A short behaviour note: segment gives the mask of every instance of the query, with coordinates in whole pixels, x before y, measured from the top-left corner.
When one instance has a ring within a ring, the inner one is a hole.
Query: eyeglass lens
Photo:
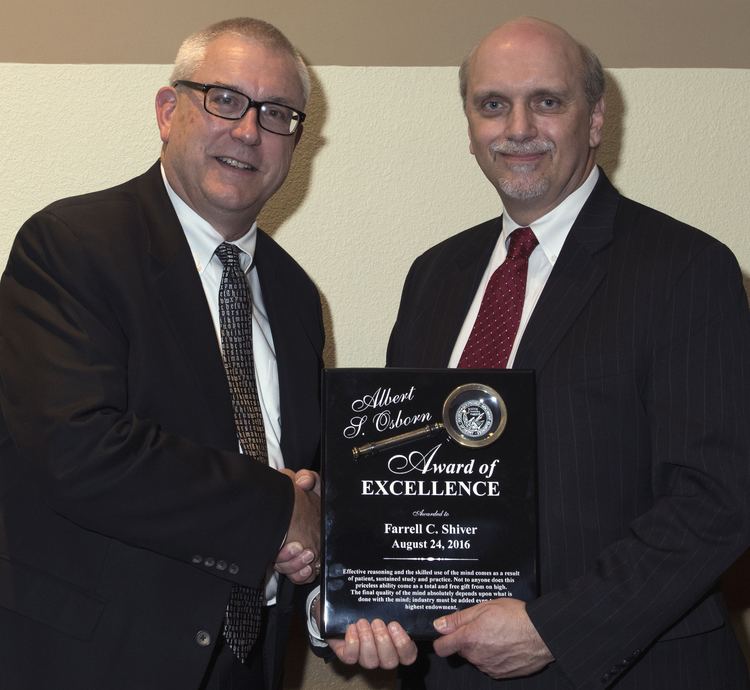
[[[216,87],[211,87],[205,93],[205,107],[212,114],[229,119],[238,119],[244,114],[251,100],[246,96],[233,90]],[[295,131],[299,122],[299,115],[295,110],[280,104],[265,102],[257,105],[259,125],[272,132],[282,134],[290,134]]]

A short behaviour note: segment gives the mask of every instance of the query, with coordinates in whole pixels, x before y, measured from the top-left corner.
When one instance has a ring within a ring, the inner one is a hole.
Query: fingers
[[[316,555],[320,553],[320,497],[311,491],[304,491],[294,484],[294,505],[287,535],[287,542],[298,541],[306,548],[310,549]]]
[[[360,619],[355,626],[355,630],[359,643],[357,663],[365,669],[386,668],[394,668],[392,659],[394,655],[388,648],[390,640],[387,634],[383,621],[379,619],[374,620],[371,625],[366,619]],[[379,654],[382,649],[384,656],[382,663]]]
[[[387,627],[389,634],[397,652],[399,664],[408,665],[415,663],[417,656],[417,647],[415,643],[409,636],[400,624],[396,622],[390,622]]]
[[[374,619],[371,625],[364,621],[358,621],[358,630],[367,627],[370,631],[371,646],[367,650],[370,654],[371,666],[364,666],[367,668],[374,668],[393,669],[398,665],[399,661],[398,653],[392,640],[389,632],[384,622],[380,619]]]
[[[359,638],[355,624],[350,624],[347,629],[343,640],[333,639],[328,640],[329,645],[339,660],[348,665],[352,665],[358,663],[359,657]]]
[[[442,657],[457,653],[488,676],[497,679],[528,675],[542,669],[555,659],[529,618],[523,601],[509,598],[488,601],[464,611],[465,615],[456,619],[453,614],[449,618],[453,620],[441,621],[435,626],[447,631],[452,626],[458,626],[454,631],[445,634],[434,642],[434,648],[437,654]]]
[[[303,559],[302,556],[305,550],[299,542],[295,541],[291,542],[287,541],[277,555],[275,562],[275,565],[280,572],[284,572],[283,570],[279,570],[278,566],[282,566],[286,564],[291,564],[292,561],[301,561],[301,565],[305,565],[310,562],[310,559]]]
[[[482,603],[453,613],[439,618],[433,621],[433,625],[438,632],[442,635],[453,633],[461,627],[473,621],[482,611]]]
[[[315,559],[316,555],[312,549],[305,548],[298,541],[286,542],[279,552],[274,565],[276,570],[281,573],[286,574],[299,570],[307,566],[311,566]]]
[[[286,543],[280,551],[274,564],[274,569],[278,572],[285,575],[296,584],[305,584],[313,581],[319,573],[320,566],[316,559],[316,554],[310,549],[306,549],[297,541]]]
[[[478,614],[478,607],[474,606],[436,619],[433,623],[434,627],[442,635],[433,642],[433,649],[438,656],[446,657],[458,652],[462,649],[466,635],[466,627]]]
[[[459,653],[463,646],[463,637],[462,630],[457,631],[459,632],[449,634],[443,637],[437,638],[433,643],[433,648],[437,656],[446,657],[456,653]]]
[[[361,618],[357,623],[348,626],[344,640],[328,640],[329,644],[336,655],[345,664],[357,664],[367,669],[392,669],[401,664],[411,664],[417,659],[417,646],[398,623],[392,622],[387,627],[381,619],[375,619],[371,623]]]
[[[294,584],[305,584],[313,582],[320,573],[320,561],[319,557],[320,545],[320,476],[312,470],[301,470],[297,472],[283,467],[280,472],[289,477],[295,488],[295,501],[286,541],[276,558],[274,565],[276,571],[287,576]]]

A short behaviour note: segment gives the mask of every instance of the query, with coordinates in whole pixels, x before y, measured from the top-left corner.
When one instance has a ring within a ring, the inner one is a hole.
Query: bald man
[[[556,25],[524,17],[496,28],[473,49],[459,71],[472,155],[503,201],[503,215],[452,237],[419,256],[409,271],[387,353],[390,367],[510,367],[535,370],[538,406],[539,535],[540,596],[532,602],[505,599],[486,602],[435,620],[438,639],[415,658],[415,645],[397,623],[359,621],[333,649],[345,663],[391,667],[401,662],[404,688],[696,688],[748,688],[747,672],[716,589],[717,578],[750,544],[748,505],[750,319],[739,266],[728,249],[704,233],[621,196],[594,162],[605,118],[604,75],[597,57]],[[500,316],[489,295],[506,308],[511,299],[507,287],[491,278],[507,261],[523,272],[518,312],[506,349],[487,324],[497,327]]]

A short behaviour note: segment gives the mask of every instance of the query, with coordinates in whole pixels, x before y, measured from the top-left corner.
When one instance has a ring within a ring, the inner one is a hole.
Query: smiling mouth
[[[503,158],[504,158],[511,163],[517,163],[521,164],[538,160],[544,155],[541,151],[540,153],[518,154],[501,154]]]
[[[224,165],[233,168],[233,169],[250,171],[255,172],[259,170],[256,167],[248,163],[245,163],[233,158],[221,156],[215,158]]]
[[[493,142],[490,146],[490,150],[493,154],[498,155],[509,164],[522,165],[537,162],[554,151],[554,145],[551,141],[545,140],[540,141],[518,142],[507,141],[501,142]]]

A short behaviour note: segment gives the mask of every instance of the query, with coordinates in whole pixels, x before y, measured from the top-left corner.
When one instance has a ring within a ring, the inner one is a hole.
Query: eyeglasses
[[[294,134],[298,127],[305,119],[305,113],[294,109],[280,103],[255,101],[248,96],[238,91],[224,86],[213,84],[204,84],[186,80],[176,80],[172,86],[183,86],[204,92],[204,109],[209,113],[220,118],[231,120],[239,120],[252,108],[256,108],[258,115],[258,125],[265,130],[277,134],[286,136]]]

